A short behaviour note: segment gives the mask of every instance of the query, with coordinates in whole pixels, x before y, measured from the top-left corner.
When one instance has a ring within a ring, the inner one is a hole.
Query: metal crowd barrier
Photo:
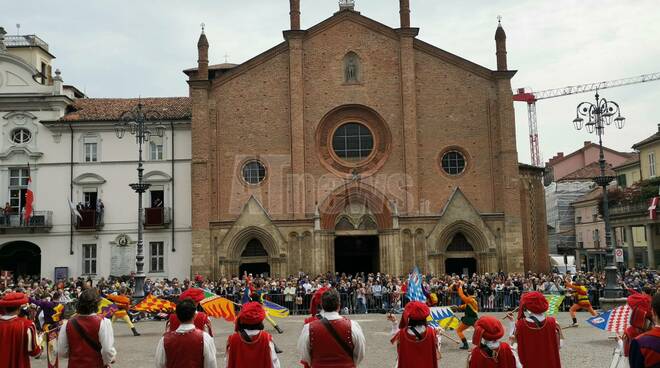
[[[341,313],[346,314],[384,313],[392,311],[400,313],[408,301],[404,294],[396,293],[384,293],[380,295],[369,294],[365,295],[359,295],[355,292],[350,293],[340,293]],[[476,298],[481,312],[501,312],[512,311],[518,307],[523,292],[517,291],[489,291],[477,294]],[[265,298],[289,309],[291,315],[310,315],[310,303],[313,294],[297,294],[293,295],[277,294],[266,294]],[[455,292],[437,293],[438,306],[457,306],[462,304],[460,297]],[[589,290],[589,298],[595,310],[600,308],[599,300],[602,296],[602,290]],[[571,296],[566,296],[559,310],[568,311],[575,301]],[[241,302],[241,294],[221,295],[237,303]]]

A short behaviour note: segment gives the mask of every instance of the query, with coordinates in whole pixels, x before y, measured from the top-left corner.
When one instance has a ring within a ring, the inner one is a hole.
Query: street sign
[[[623,249],[621,248],[616,248],[614,254],[615,252],[615,261],[618,262],[623,263],[624,261]]]

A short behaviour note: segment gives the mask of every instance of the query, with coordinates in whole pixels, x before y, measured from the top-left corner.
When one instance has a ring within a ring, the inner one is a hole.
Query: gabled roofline
[[[343,9],[306,30],[294,31],[283,31],[285,39],[292,35],[302,37],[304,41],[341,22],[349,19],[373,31],[395,40],[400,40],[400,32],[409,30],[416,36],[418,28],[396,29],[365,16],[356,11],[348,9]],[[500,78],[511,78],[516,74],[515,70],[500,72],[492,70],[415,38],[413,44],[414,49],[428,54],[448,63],[489,80],[494,80]],[[271,48],[228,70],[216,79],[214,83],[222,84],[273,58],[278,55],[289,50],[288,42],[285,40]],[[189,68],[182,71],[191,78],[188,82],[194,82],[193,76],[198,68]]]
[[[549,166],[553,166],[558,163],[565,161],[565,160],[578,154],[585,151],[588,147],[592,147],[599,148],[598,144],[591,142],[587,145],[585,145],[577,150],[567,155],[565,155],[556,159],[551,163],[549,162],[554,159],[548,160]],[[625,152],[619,151],[603,146],[604,151],[608,151],[608,152],[617,154],[623,156],[629,156],[635,152]]]

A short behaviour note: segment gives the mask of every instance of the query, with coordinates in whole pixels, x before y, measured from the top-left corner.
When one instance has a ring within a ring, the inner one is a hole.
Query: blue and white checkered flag
[[[418,267],[415,267],[409,278],[407,291],[406,294],[407,298],[412,301],[420,301],[425,302],[426,298],[423,292],[422,283],[422,276],[419,271]]]

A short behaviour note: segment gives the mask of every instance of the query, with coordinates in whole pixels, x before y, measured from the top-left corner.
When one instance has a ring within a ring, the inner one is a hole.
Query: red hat
[[[179,296],[179,300],[191,299],[196,303],[197,303],[201,302],[204,298],[204,293],[201,289],[195,288],[190,288],[186,290]]]
[[[312,316],[318,314],[319,307],[321,306],[321,301],[323,294],[327,291],[331,289],[327,287],[322,287],[315,292],[311,300],[310,307],[310,312]]]
[[[627,303],[630,307],[632,309],[630,317],[630,324],[634,327],[640,329],[646,329],[647,320],[652,321],[651,303],[652,299],[649,295],[640,293],[634,293],[627,298]]]
[[[547,300],[543,294],[537,291],[533,292],[524,293],[521,298],[518,316],[518,320],[524,317],[524,310],[527,310],[535,314],[542,314],[546,312],[549,308],[549,304]]]
[[[410,319],[420,321],[426,320],[430,314],[430,310],[428,306],[424,303],[419,301],[412,301],[406,304],[399,326],[400,329],[408,327],[408,322]]]
[[[472,341],[473,345],[478,346],[480,345],[482,338],[488,341],[497,341],[504,336],[504,328],[501,322],[497,318],[489,316],[485,316],[478,319],[475,325],[475,332],[473,336]]]
[[[7,292],[0,301],[0,308],[13,307],[18,307],[25,304],[29,303],[29,300],[26,294],[22,293],[12,292]]]
[[[265,318],[265,312],[262,305],[257,302],[249,302],[242,305],[240,312],[236,321],[236,329],[238,329],[238,323],[249,325],[255,325],[262,322]]]

